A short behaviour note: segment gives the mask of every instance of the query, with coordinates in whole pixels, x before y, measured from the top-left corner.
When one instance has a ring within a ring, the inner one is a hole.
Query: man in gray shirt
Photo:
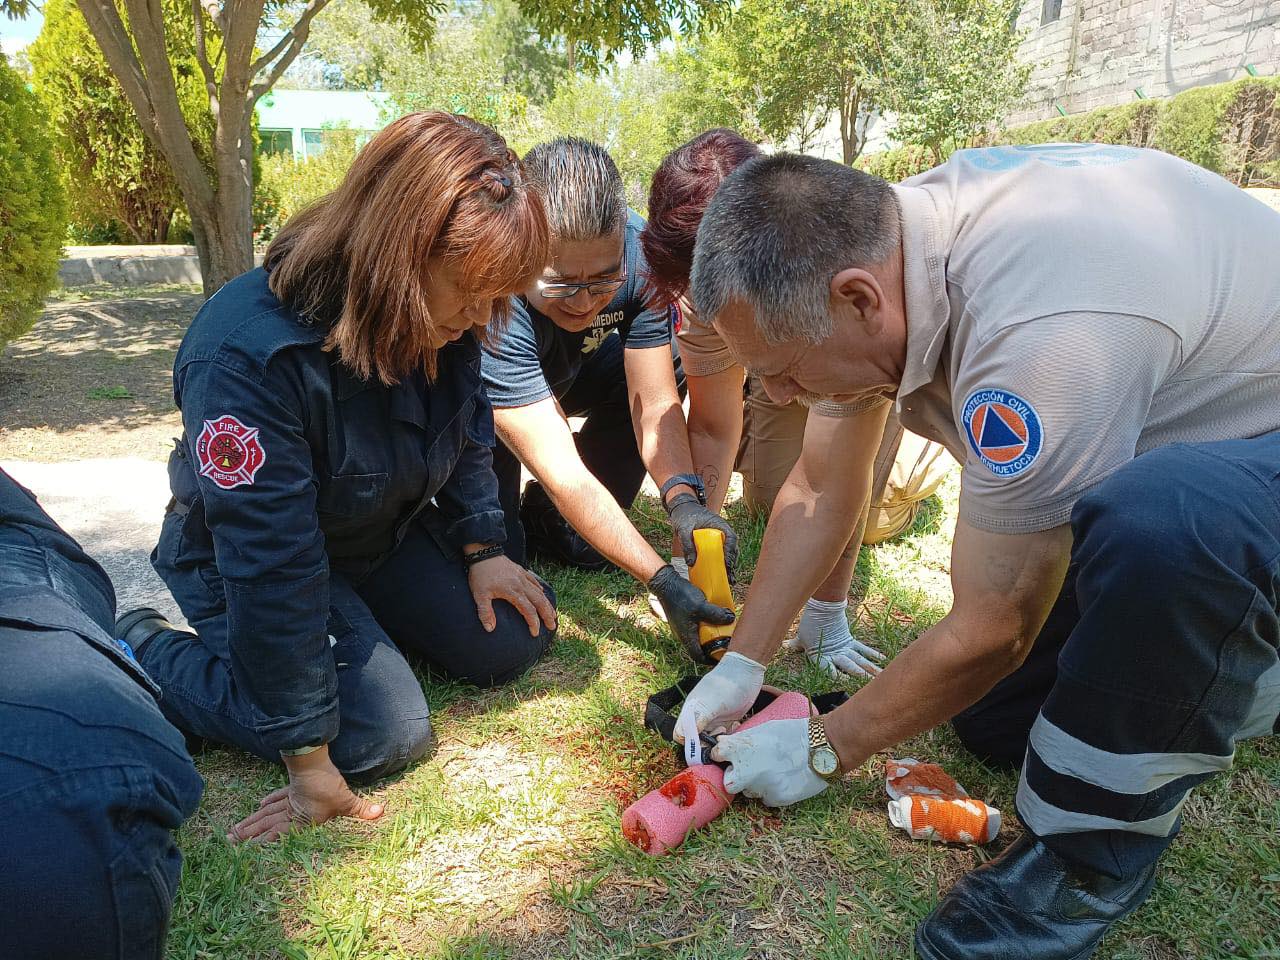
[[[720,740],[712,756],[730,763],[726,786],[778,806],[805,798],[879,751],[949,719],[967,747],[991,762],[1022,765],[1016,806],[1028,833],[996,859],[963,879],[916,931],[916,950],[924,958],[1087,958],[1112,923],[1140,905],[1152,889],[1156,861],[1177,833],[1190,788],[1231,763],[1236,741],[1275,730],[1280,697],[1280,216],[1220,178],[1171,156],[1125,146],[1050,145],[962,151],[942,166],[896,187],[834,163],[785,154],[751,161],[722,184],[700,227],[693,273],[694,303],[775,400],[893,396],[905,427],[946,444],[964,467],[952,567],[953,609],[825,721],[777,721]],[[775,505],[752,591],[727,654],[689,696],[676,731],[712,730],[743,715],[795,611],[838,554],[854,503],[842,485],[823,480]],[[805,450],[796,469],[816,478],[860,477],[870,468],[874,445]]]

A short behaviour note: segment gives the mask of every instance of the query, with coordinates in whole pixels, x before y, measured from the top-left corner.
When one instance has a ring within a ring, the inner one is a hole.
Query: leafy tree
[[[1019,38],[1010,25],[1019,0],[743,0],[732,16],[675,54],[679,71],[686,76],[682,95],[687,112],[734,127],[749,136],[806,149],[834,116],[838,122],[844,163],[853,163],[863,148],[869,119],[879,111],[896,113],[894,136],[905,143],[926,146],[939,156],[948,143],[967,139],[998,119],[1021,97],[1031,67],[1017,62]]]
[[[486,60],[486,75],[531,101],[542,102],[553,96],[556,83],[568,73],[562,42],[544,42],[513,0],[455,0],[449,12],[439,17],[431,46],[434,62],[447,69],[448,48],[459,41],[469,46],[472,60]],[[313,23],[311,40],[303,59],[311,60],[328,85],[349,89],[381,89],[411,92],[428,71],[418,61],[425,51],[413,42],[394,24],[379,22],[371,8],[361,0],[346,0],[330,5]],[[431,81],[430,88],[438,88],[445,81]]]
[[[702,115],[689,116],[685,111],[688,78],[678,72],[670,55],[614,66],[597,76],[578,75],[562,83],[550,102],[530,108],[525,123],[511,134],[512,146],[523,153],[539,142],[563,135],[580,136],[606,147],[615,161],[625,185],[630,206],[644,211],[653,172],[671,149],[720,121],[704,124]]]
[[[727,30],[716,30],[677,42],[673,49],[660,55],[658,61],[674,74],[676,82],[669,96],[669,122],[674,126],[673,137],[678,145],[702,131],[716,127],[728,127],[753,140],[769,139],[757,121],[755,110],[756,93],[740,75],[733,41]]]
[[[891,136],[903,143],[927,148],[939,164],[951,147],[966,142],[1000,119],[1022,97],[1032,67],[1017,60],[1020,37],[1012,26],[1021,0],[903,0],[899,25],[886,39],[885,71],[880,82],[880,102],[898,115]]]
[[[439,109],[466,114],[507,134],[523,122],[528,100],[515,86],[506,82],[500,58],[494,55],[485,33],[485,23],[481,16],[456,13],[439,22],[436,37],[420,56],[398,59],[394,69],[386,74],[386,86],[391,95],[391,110],[396,115],[427,109]]]
[[[617,53],[627,49],[638,60],[651,46],[656,46],[678,34],[687,35],[702,27],[713,24],[732,9],[733,0],[579,0],[517,0],[521,12],[544,39],[561,37],[566,45],[570,72],[582,69],[591,74],[611,62]]]
[[[331,0],[190,0],[189,12],[196,56],[216,127],[206,146],[215,166],[211,176],[201,161],[197,134],[190,129],[182,112],[161,6],[157,0],[76,0],[147,136],[168,161],[188,209],[207,296],[252,264],[253,112],[258,99],[270,89],[305,48],[313,20]],[[728,0],[593,0],[585,4],[563,0],[518,0],[520,9],[544,38],[570,37],[576,48],[605,61],[622,49],[638,51],[670,35],[673,20],[691,26],[700,14],[720,11]],[[444,0],[365,0],[378,21],[396,22],[412,42],[428,43],[437,20],[446,10]],[[265,19],[284,28],[277,43],[264,52],[255,51],[255,40]]]
[[[755,137],[777,143],[790,142],[801,150],[807,149],[833,116],[838,118],[844,162],[850,163],[861,153],[868,119],[874,107],[877,78],[883,72],[884,36],[895,25],[896,0],[745,0],[732,16],[677,55],[679,67],[687,76],[684,96],[687,108]]]
[[[315,64],[326,85],[334,88],[360,90],[383,89],[398,65],[423,55],[423,45],[411,39],[398,23],[379,19],[372,8],[362,0],[344,0],[329,5],[314,21],[309,42],[302,59]]]
[[[541,39],[535,28],[513,0],[484,0],[478,4],[470,0],[459,0],[463,9],[476,7],[480,22],[478,40],[485,53],[500,64],[504,83],[514,89],[532,103],[543,103],[554,95],[558,83],[571,73],[567,49],[563,43]]]
[[[25,332],[34,323],[46,295],[55,284],[66,220],[62,183],[58,175],[39,100],[27,90],[20,76],[8,66],[6,58],[0,53],[0,346]]]
[[[40,98],[53,129],[55,148],[63,174],[75,188],[68,191],[72,222],[84,231],[111,220],[122,224],[135,243],[165,242],[174,212],[182,203],[182,196],[165,159],[143,133],[127,100],[107,65],[74,0],[46,0],[42,32],[28,48],[34,90]],[[183,7],[172,1],[165,4],[167,34],[183,118],[201,145],[208,143],[215,131],[203,84],[192,50],[193,37],[182,33],[185,24]]]

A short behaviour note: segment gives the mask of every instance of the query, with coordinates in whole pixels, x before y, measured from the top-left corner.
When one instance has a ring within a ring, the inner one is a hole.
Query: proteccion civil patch
[[[961,419],[971,447],[983,464],[996,476],[1004,478],[1016,477],[1030,468],[1039,456],[1043,443],[1043,427],[1038,413],[1030,403],[1014,393],[999,389],[984,388],[972,392],[964,404]]]

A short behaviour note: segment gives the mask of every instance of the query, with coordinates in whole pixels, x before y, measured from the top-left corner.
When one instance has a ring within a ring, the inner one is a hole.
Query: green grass
[[[99,387],[90,389],[86,395],[88,399],[98,401],[109,401],[133,399],[133,395],[126,386],[112,386],[110,387]]]
[[[487,692],[424,680],[440,744],[435,756],[375,791],[389,809],[378,824],[336,823],[302,832],[274,846],[231,848],[223,831],[284,779],[279,769],[215,748],[197,759],[209,785],[201,810],[179,836],[186,860],[169,943],[170,956],[185,958],[577,958],[909,958],[911,931],[950,883],[988,856],[984,851],[913,842],[886,823],[882,776],[875,760],[814,800],[782,812],[742,802],[671,856],[652,860],[620,841],[620,811],[676,771],[673,752],[641,726],[646,696],[688,672],[688,663],[648,610],[643,590],[627,577],[542,569],[559,594],[562,630],[545,662],[507,689]],[[1241,746],[1234,770],[1204,786],[1187,807],[1184,833],[1171,849],[1152,900],[1105,941],[1097,956],[1111,960],[1280,956],[1280,744],[1274,739]],[[896,652],[944,613],[949,597],[947,574],[957,486],[954,476],[902,539],[862,552],[857,575],[867,597],[860,608],[861,634],[886,652]],[[936,729],[895,751],[943,763],[969,790],[1010,814],[1001,844],[1014,834],[1014,775],[991,771],[964,753],[948,729]],[[790,653],[770,666],[769,681],[819,694],[834,683]],[[743,535],[742,583],[749,582],[762,531],[732,507],[729,514]],[[667,536],[658,504],[642,499],[633,516],[656,545]]]
[[[200,285],[186,284],[160,284],[132,285],[116,284],[104,282],[63,286],[53,292],[52,297],[54,301],[66,303],[86,303],[100,301],[107,301],[145,299],[168,295],[200,295],[201,289]]]

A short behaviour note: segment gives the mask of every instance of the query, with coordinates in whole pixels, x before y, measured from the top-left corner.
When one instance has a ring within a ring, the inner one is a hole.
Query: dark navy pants
[[[995,762],[1023,763],[1016,807],[1026,827],[1067,859],[1118,877],[1136,874],[1159,857],[1180,829],[1180,814],[1191,787],[1231,765],[1236,742],[1276,731],[1280,698],[1280,433],[1261,438],[1163,447],[1134,459],[1081,499],[1072,514],[1074,545],[1066,586],[1025,664],[953,721],[957,733],[974,752]]]
[[[630,509],[644,481],[646,469],[638,448],[630,409],[624,360],[625,349],[618,334],[605,338],[597,349],[584,361],[577,377],[557,399],[567,416],[586,418],[574,435],[581,460],[624,510]],[[507,553],[518,562],[526,563],[526,536],[521,520],[521,465],[517,457],[499,440],[494,449],[494,469],[499,481],[499,495],[507,527]],[[576,554],[584,550],[585,544],[576,539],[552,546],[565,562],[574,563]],[[685,392],[685,381],[674,337],[672,347],[677,385],[681,398]]]
[[[398,772],[427,753],[433,741],[427,702],[406,654],[444,677],[481,686],[500,685],[516,678],[534,664],[549,646],[553,635],[544,628],[532,637],[522,616],[504,601],[494,604],[498,627],[490,634],[480,625],[462,561],[444,549],[422,519],[412,524],[403,542],[388,559],[357,580],[332,571],[329,578],[330,608],[328,627],[337,673],[341,730],[329,747],[334,764],[351,782],[368,782]],[[217,742],[238,746],[266,760],[280,760],[257,731],[254,706],[235,682],[227,640],[226,608],[215,569],[177,569],[157,553],[152,560],[196,633],[172,630],[149,642],[139,654],[143,664],[162,689],[165,714],[183,731]],[[165,523],[183,521],[171,512]]]
[[[90,960],[162,958],[171,905],[179,880],[181,857],[172,834],[197,808],[203,786],[178,732],[163,717],[142,673],[110,639],[116,597],[104,573],[6,474],[0,471],[0,743],[0,953],[14,960]]]

